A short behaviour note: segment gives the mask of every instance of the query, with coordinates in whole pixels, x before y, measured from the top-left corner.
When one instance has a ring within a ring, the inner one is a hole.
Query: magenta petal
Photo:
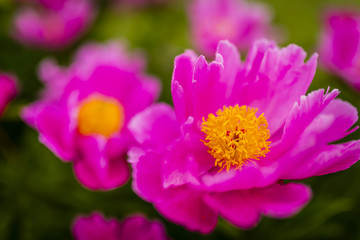
[[[138,148],[133,148],[128,152],[129,158],[129,162],[131,163],[133,171],[132,174],[133,181],[132,182],[132,186],[135,193],[145,200],[151,202],[163,197],[166,194],[163,185],[161,177],[162,159],[164,157],[159,154],[153,152],[149,152],[145,154]]]
[[[356,108],[349,103],[340,99],[334,99],[314,120],[307,128],[304,134],[315,135],[319,143],[328,143],[336,141],[346,136],[350,133],[358,128],[353,129],[349,131],[350,127],[351,127],[357,122],[358,118],[358,113]]]
[[[74,163],[74,171],[80,182],[87,187],[94,190],[109,190],[124,184],[128,179],[130,174],[128,165],[124,156],[107,156],[106,153],[105,141],[94,137],[87,137],[79,136],[77,143],[79,147],[78,151],[78,155]]]
[[[273,162],[268,163],[268,165],[254,162],[244,166],[243,166],[241,170],[231,169],[228,172],[224,170],[220,172],[216,169],[207,173],[201,176],[201,180],[203,184],[204,189],[211,191],[227,191],[248,189],[256,187],[262,187],[267,186],[274,183],[278,180],[279,174],[278,168],[278,164]]]
[[[161,201],[154,203],[156,209],[166,217],[170,220],[178,224],[185,226],[188,230],[193,231],[198,231],[204,234],[208,234],[215,229],[217,221],[217,212],[212,209],[204,202],[202,194],[187,190],[182,190],[173,195],[171,199],[165,199]]]
[[[17,86],[17,82],[16,77],[12,76],[12,75],[0,73],[0,116],[1,116],[9,102],[15,98],[18,93]]]
[[[193,81],[194,94],[192,99],[193,101],[192,103],[194,107],[194,118],[197,125],[200,125],[203,117],[207,117],[211,113],[215,113],[219,109],[223,107],[225,102],[225,94],[218,94],[227,92],[227,84],[220,81],[224,70],[224,66],[222,62],[214,61],[208,64],[204,56],[200,56],[197,61],[195,67]]]
[[[308,186],[298,183],[290,183],[283,185],[279,184],[275,184],[269,187],[261,189],[255,189],[256,200],[259,204],[260,209],[263,214],[269,216],[279,218],[286,218],[292,216],[304,207],[310,200],[312,195],[311,190]]]
[[[282,137],[280,141],[272,145],[272,149],[268,156],[273,157],[284,151],[296,141],[300,138],[299,137],[308,126],[328,105],[339,93],[339,91],[335,89],[329,93],[324,94],[325,90],[321,89],[320,90],[314,91],[310,93],[306,96],[302,96],[299,103],[295,103],[290,112],[286,120],[285,125],[283,129],[283,133]]]
[[[176,139],[180,135],[180,131],[178,123],[175,114],[173,110],[170,106],[166,104],[161,103],[159,104],[155,104],[149,107],[143,111],[134,116],[128,125],[129,129],[134,136],[138,143],[142,144],[145,147],[164,147],[167,143]]]
[[[145,217],[141,216],[134,216],[126,218],[121,224],[120,233],[118,240],[167,240],[166,233],[165,229],[161,222],[155,221],[148,221]]]
[[[284,185],[276,184],[261,188],[254,188],[249,190],[237,191],[231,191],[227,192],[210,194],[206,198],[207,203],[213,208],[219,211],[220,215],[238,227],[247,229],[255,226],[260,219],[261,214],[279,218],[289,217],[297,213],[311,198],[311,189],[302,184],[292,183]]]
[[[120,225],[116,219],[112,219],[108,220],[105,219],[101,213],[95,213],[90,216],[86,217],[79,216],[74,222],[72,229],[75,240],[119,240],[119,235]]]
[[[319,153],[311,157],[302,163],[300,167],[296,168],[291,172],[291,170],[287,175],[283,176],[288,179],[302,179],[310,177],[319,175],[323,175],[335,172],[344,170],[348,168],[355,163],[360,159],[360,141],[353,141],[348,143],[331,145],[325,147],[321,149]]]
[[[66,161],[72,160],[75,154],[73,146],[75,141],[73,139],[75,130],[70,128],[70,121],[67,114],[61,109],[54,106],[45,106],[38,115],[35,119],[38,130],[40,134],[38,139],[51,150],[60,158]],[[33,111],[31,107],[26,111]],[[39,109],[35,109],[36,112]]]
[[[199,176],[207,171],[214,166],[214,158],[208,153],[208,149],[200,140],[200,138],[197,133],[194,133],[190,131],[183,137],[179,139],[173,144],[164,160],[163,167],[164,165],[163,174],[164,187],[167,188],[170,186],[180,186],[187,183],[190,183],[194,185],[200,185]]]
[[[209,194],[205,199],[206,199],[207,204],[218,211],[221,216],[236,226],[244,229],[248,229],[253,227],[259,222],[261,214],[258,208],[257,203],[254,199],[250,191],[245,190],[243,191],[231,191],[220,193]]]
[[[272,42],[262,40],[255,43],[247,58],[243,73],[239,75],[235,81],[232,99],[233,104],[246,105],[258,108],[260,113],[264,114],[268,121],[270,131],[273,135],[283,124],[294,103],[300,99],[300,96],[305,94],[314,76],[316,68],[317,54],[313,55],[305,64],[304,62],[306,55],[303,49],[295,45],[290,45],[285,48],[280,49]]]
[[[344,153],[343,164],[339,165],[348,167],[355,162],[358,157],[356,148],[347,148],[346,145],[332,146],[325,146],[334,141],[340,140],[355,129],[348,131],[349,129],[357,120],[357,110],[350,104],[341,100],[335,99],[329,103],[319,115],[309,123],[298,137],[294,136],[293,137],[296,141],[291,148],[285,155],[281,156],[278,160],[284,173],[283,178],[290,179],[298,178],[303,175],[308,176],[312,173],[318,176],[317,171],[325,170],[333,164],[338,165],[338,163],[332,161],[341,161],[341,158],[335,157],[338,154]],[[300,124],[300,128],[293,128],[297,131],[302,128]],[[306,120],[299,122],[301,124],[306,123]],[[331,157],[330,159],[325,159],[326,156]],[[312,165],[315,169],[310,169]],[[314,161],[322,161],[320,162],[312,162]],[[292,160],[288,161],[290,157]]]
[[[180,123],[185,122],[188,117],[193,114],[193,106],[192,102],[193,92],[192,86],[193,76],[193,71],[197,57],[195,53],[191,51],[187,51],[180,55],[175,58],[173,73],[172,77],[171,88],[172,95],[174,107],[177,115],[177,119],[178,119]]]
[[[216,61],[221,62],[222,62],[224,66],[224,70],[221,75],[221,82],[225,83],[227,86],[227,92],[224,93],[227,98],[229,97],[232,90],[232,87],[234,83],[234,81],[241,65],[240,55],[237,49],[233,44],[228,41],[220,41],[217,46],[216,57]]]

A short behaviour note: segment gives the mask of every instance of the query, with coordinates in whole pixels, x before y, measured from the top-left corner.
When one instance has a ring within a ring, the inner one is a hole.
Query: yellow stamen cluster
[[[271,141],[267,141],[270,137],[267,120],[262,113],[258,118],[256,115],[257,109],[252,108],[245,106],[234,105],[236,106],[224,107],[216,112],[216,115],[210,113],[206,121],[204,117],[200,130],[206,134],[204,144],[209,147],[209,152],[215,159],[215,166],[219,166],[221,172],[225,167],[228,172],[232,166],[238,169],[244,164],[253,160],[259,160],[260,157],[264,157],[269,151]]]
[[[106,137],[110,137],[113,134],[121,130],[124,124],[124,110],[122,104],[115,99],[99,95],[95,95],[97,96],[92,96],[84,100],[80,106],[78,114],[78,129],[81,134],[86,135],[100,134]]]

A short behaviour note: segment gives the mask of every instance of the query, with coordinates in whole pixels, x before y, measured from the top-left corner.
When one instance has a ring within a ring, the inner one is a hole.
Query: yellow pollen
[[[236,169],[240,169],[242,165],[254,160],[259,160],[260,157],[264,157],[269,151],[271,141],[267,141],[270,137],[267,120],[262,113],[258,118],[256,115],[257,109],[251,108],[244,105],[242,106],[235,105],[234,107],[224,107],[216,112],[216,115],[210,113],[206,121],[204,117],[200,130],[206,134],[205,140],[201,140],[205,145],[209,147],[209,152],[215,159],[215,166],[219,166],[221,172],[225,167],[228,172],[232,166]]]
[[[88,98],[83,101],[80,106],[78,116],[78,129],[81,134],[86,135],[100,134],[106,137],[110,137],[113,134],[121,130],[124,124],[124,111],[123,107],[120,102],[113,98],[105,97],[100,95],[96,95]]]

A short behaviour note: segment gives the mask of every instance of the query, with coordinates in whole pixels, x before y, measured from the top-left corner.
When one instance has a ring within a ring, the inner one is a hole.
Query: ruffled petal
[[[313,120],[320,114],[339,93],[340,92],[336,89],[328,93],[324,93],[326,92],[322,89],[311,92],[306,96],[301,96],[299,103],[297,102],[294,104],[287,118],[283,129],[283,133],[280,141],[275,143],[271,145],[271,150],[268,156],[274,158],[283,152],[291,146],[299,139],[299,137]]]
[[[358,128],[355,128],[349,131],[350,127],[357,121],[357,110],[350,104],[341,100],[335,99],[317,116],[304,128],[302,132],[297,138],[297,140],[290,149],[277,160],[280,165],[279,170],[282,174],[284,178],[289,179],[298,178],[302,173],[307,176],[311,173],[318,175],[317,171],[321,172],[323,167],[325,171],[331,164],[349,167],[358,160],[358,146],[349,147],[351,144],[340,145],[331,147],[330,143],[341,139]],[[345,154],[343,160],[340,156],[334,157],[335,156],[341,153],[341,152]],[[331,159],[324,159],[325,155],[331,157]],[[341,164],[337,163],[333,161],[345,161]],[[309,167],[314,165],[314,171],[309,169]],[[293,175],[293,171],[298,174]]]
[[[314,176],[323,175],[328,174],[347,169],[355,163],[360,159],[360,141],[354,141],[342,144],[330,145],[320,149],[322,150],[302,163],[300,167],[295,169],[284,176],[284,178],[293,179],[302,179]]]
[[[185,122],[189,116],[193,116],[197,125],[200,126],[203,117],[207,117],[209,113],[214,113],[225,105],[230,94],[233,83],[241,64],[238,52],[234,45],[227,41],[220,41],[218,47],[215,61],[208,63],[203,55],[196,59],[195,54],[189,50],[175,59],[175,63],[172,82],[172,93],[175,110],[180,123]]]
[[[280,49],[272,42],[263,40],[255,42],[248,56],[244,66],[243,72],[240,73],[235,81],[234,88],[231,100],[232,104],[246,105],[259,109],[259,114],[264,113],[269,125],[270,132],[273,134],[284,124],[286,118],[294,103],[300,99],[300,96],[305,94],[314,76],[316,68],[317,54],[315,54],[304,64],[306,54],[303,49],[295,45],[289,45],[288,47]]]

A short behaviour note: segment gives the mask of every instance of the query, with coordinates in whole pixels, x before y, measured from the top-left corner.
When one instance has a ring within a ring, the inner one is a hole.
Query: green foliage
[[[290,219],[280,220],[264,218],[255,229],[246,231],[240,230],[220,219],[216,231],[208,236],[192,233],[162,218],[149,203],[143,201],[132,192],[130,182],[125,186],[109,192],[93,192],[81,186],[74,177],[71,164],[62,162],[38,141],[36,132],[25,125],[17,115],[21,107],[35,99],[41,86],[36,74],[38,63],[46,57],[53,57],[63,64],[69,64],[73,54],[82,43],[90,41],[104,41],[114,38],[126,41],[131,49],[142,49],[148,60],[148,72],[160,78],[163,83],[163,92],[160,100],[171,103],[170,84],[174,57],[186,49],[192,48],[186,14],[186,1],[171,1],[161,6],[153,6],[123,10],[111,8],[109,1],[98,1],[99,13],[94,26],[75,45],[62,51],[51,52],[23,47],[11,38],[11,19],[17,6],[12,0],[0,0],[0,70],[16,73],[22,86],[22,93],[11,105],[0,124],[0,239],[72,239],[70,228],[73,218],[78,214],[88,214],[95,210],[102,211],[107,216],[112,216],[121,219],[130,214],[141,212],[152,218],[159,218],[165,223],[168,233],[172,239],[348,239],[360,239],[360,208],[356,206],[360,199],[360,168],[357,164],[347,171],[310,179],[304,181],[312,186],[314,194],[313,200],[296,216]],[[346,4],[360,8],[359,0],[290,0],[268,0],[268,4],[273,7],[275,22],[286,32],[287,40],[282,44],[295,43],[303,47],[310,55],[315,51],[320,27],[321,11],[330,4]],[[318,69],[311,90],[330,87],[341,89],[340,97],[350,102],[358,108],[360,107],[359,95],[338,78]],[[345,140],[360,139],[359,131],[349,136]]]

